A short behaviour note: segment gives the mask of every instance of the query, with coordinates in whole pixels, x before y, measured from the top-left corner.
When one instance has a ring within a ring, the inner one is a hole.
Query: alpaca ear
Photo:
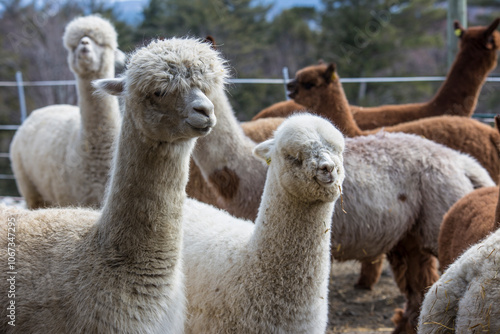
[[[123,78],[114,78],[112,79],[105,79],[95,80],[92,82],[92,86],[98,90],[105,93],[116,96],[120,96],[123,95],[125,88],[125,79]]]
[[[485,32],[486,44],[486,48],[491,50],[495,49],[496,45],[495,44],[495,40],[493,34],[494,32],[498,27],[500,23],[500,18],[497,18],[488,27]]]
[[[500,17],[498,18],[496,18],[488,27],[485,32],[485,34],[486,36],[490,35],[494,34],[493,33],[498,27],[500,23]]]
[[[211,35],[207,35],[206,39],[205,37],[205,42],[211,45],[212,49],[217,50],[215,40]]]
[[[254,147],[253,152],[254,155],[259,158],[267,162],[268,166],[271,162],[270,152],[271,154],[271,152],[274,147],[275,143],[274,139],[270,139],[261,143]]]
[[[455,20],[454,23],[454,32],[457,37],[460,38],[462,37],[464,32],[465,32],[465,28],[463,28],[463,27],[458,20]]]
[[[337,78],[336,73],[336,67],[335,63],[330,63],[327,68],[324,74],[324,78],[327,83],[333,82]]]
[[[115,57],[115,66],[121,67],[119,66],[124,66],[126,61],[127,57],[125,53],[118,49],[116,49],[114,53]]]
[[[494,118],[496,127],[499,132],[500,130],[500,115],[496,115]]]

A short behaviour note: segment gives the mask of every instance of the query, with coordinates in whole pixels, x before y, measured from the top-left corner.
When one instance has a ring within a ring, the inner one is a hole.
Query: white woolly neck
[[[154,250],[165,251],[164,246],[176,244],[180,250],[182,235],[181,223],[183,203],[186,197],[185,189],[188,178],[190,152],[194,146],[195,140],[180,141],[175,143],[153,142],[143,137],[133,123],[129,115],[125,113],[112,167],[111,176],[99,224],[99,234],[100,244],[105,247],[116,247],[120,253],[133,257],[144,255],[148,256],[149,252]],[[141,253],[140,249],[147,251]]]
[[[306,294],[310,298],[318,298],[318,294],[327,292],[321,290],[326,288],[323,284],[328,279],[330,264],[329,252],[331,235],[330,231],[334,202],[321,202],[307,203],[291,196],[279,185],[270,166],[253,235],[248,245],[249,251],[258,254],[259,261],[256,265],[262,270],[263,279],[272,282],[281,281],[280,285],[287,286],[287,296],[277,296],[286,300],[295,299],[303,302],[307,301]],[[302,285],[297,283],[298,278],[314,277],[315,285]],[[293,267],[283,264],[293,264]]]

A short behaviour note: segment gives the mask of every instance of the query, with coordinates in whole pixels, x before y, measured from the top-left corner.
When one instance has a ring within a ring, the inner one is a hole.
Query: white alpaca
[[[79,205],[97,207],[101,205],[112,159],[113,142],[117,135],[120,118],[117,99],[113,96],[97,96],[91,84],[93,79],[113,78],[115,61],[122,61],[121,52],[117,48],[117,35],[112,25],[106,20],[97,16],[88,16],[74,19],[66,27],[63,38],[64,45],[68,52],[68,63],[77,80],[78,98],[78,107],[67,105],[53,105],[33,111],[16,133],[11,145],[11,163],[19,191],[26,201],[28,208]]]
[[[500,309],[499,305],[500,295],[500,231],[497,230],[481,242],[472,246],[452,264],[448,268],[438,281],[429,289],[424,300],[419,321],[419,333],[500,333]]]
[[[414,324],[425,289],[439,278],[435,262],[438,246],[437,239],[443,216],[456,201],[476,188],[495,185],[486,170],[471,157],[415,135],[382,132],[378,134],[364,137],[346,138],[345,168],[347,174],[343,188],[343,206],[346,213],[341,209],[341,203],[337,202],[333,217],[331,255],[338,260],[359,260],[369,264],[373,261],[379,261],[384,254],[388,254],[398,285],[407,298],[409,307],[406,316]],[[243,135],[224,91],[220,89],[209,93],[209,99],[214,102],[217,124],[212,133],[198,140],[193,154],[193,158],[207,180],[219,193],[220,205],[235,215],[252,218],[257,212],[264,184],[266,170],[257,159],[251,157],[252,142]],[[379,277],[372,272],[368,272],[361,278],[372,279],[371,284]]]
[[[344,139],[340,132],[327,121],[319,117],[305,114],[292,117],[284,122],[277,130],[274,138],[255,147],[254,153],[261,158],[270,161],[265,187],[258,216],[255,223],[234,218],[220,211],[218,216],[209,213],[217,209],[193,200],[188,200],[184,224],[184,258],[188,304],[187,333],[324,333],[327,324],[330,234],[331,216],[335,202],[339,196],[344,175],[343,161]]]
[[[185,319],[185,301],[181,254],[183,204],[186,198],[185,187],[187,182],[190,153],[195,143],[194,138],[208,133],[215,124],[213,105],[203,92],[224,83],[225,77],[224,64],[218,53],[204,43],[189,39],[172,39],[153,42],[133,54],[125,76],[119,79],[100,79],[95,85],[110,93],[122,95],[125,100],[125,109],[102,213],[88,209],[60,209],[28,210],[0,207],[1,232],[1,259],[7,264],[7,221],[15,220],[16,248],[16,327],[9,326],[6,321],[0,321],[0,332],[35,333],[182,333]],[[9,305],[8,294],[0,294],[1,305]],[[8,320],[6,307],[2,307],[1,317]],[[4,283],[9,276],[5,269],[0,278]]]

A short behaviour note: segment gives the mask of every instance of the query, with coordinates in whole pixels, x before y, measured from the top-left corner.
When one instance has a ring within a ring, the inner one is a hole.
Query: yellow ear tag
[[[331,80],[334,81],[335,81],[337,77],[335,72],[333,72],[331,76]]]
[[[268,166],[269,164],[270,166],[271,160],[270,156],[269,158],[266,158],[266,162]]]
[[[455,31],[454,32],[457,37],[460,37],[462,33],[462,30],[460,29],[455,29]]]

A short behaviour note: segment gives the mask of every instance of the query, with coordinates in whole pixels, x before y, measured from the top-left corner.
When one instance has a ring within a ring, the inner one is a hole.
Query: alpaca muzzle
[[[292,100],[297,94],[297,90],[298,84],[297,86],[297,82],[294,78],[294,80],[292,80],[286,85],[288,93],[288,95]]]

